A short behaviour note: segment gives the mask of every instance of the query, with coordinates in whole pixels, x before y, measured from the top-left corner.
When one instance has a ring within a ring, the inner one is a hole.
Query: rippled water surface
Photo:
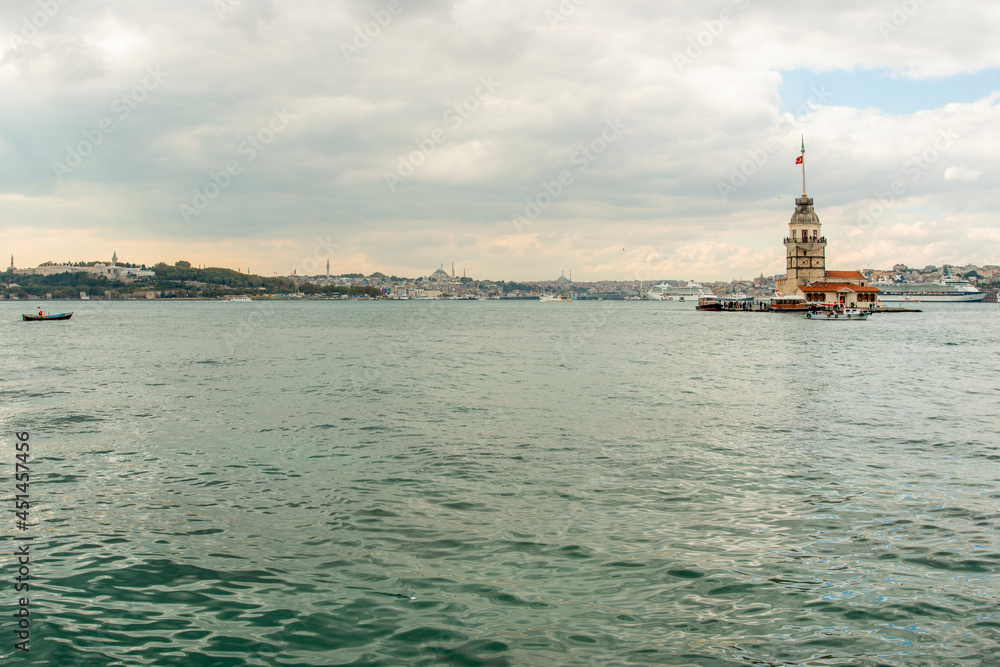
[[[75,317],[64,323],[18,323],[30,304],[0,303],[0,416],[5,505],[11,507],[14,430],[29,430],[32,444],[32,649],[20,665],[995,665],[1000,627],[1000,311],[995,305],[930,305],[924,313],[880,315],[865,323],[823,324],[783,315],[707,313],[663,302],[429,302],[74,303]],[[13,658],[13,625],[7,612],[0,658]],[[4,550],[12,553],[12,513],[5,513]],[[6,575],[3,608],[13,610],[13,584]]]

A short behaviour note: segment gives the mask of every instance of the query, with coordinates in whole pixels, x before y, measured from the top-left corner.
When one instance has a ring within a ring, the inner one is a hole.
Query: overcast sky
[[[991,0],[843,0],[825,3],[784,0],[677,2],[666,0],[371,0],[346,2],[298,0],[5,0],[0,7],[0,251],[20,268],[48,261],[118,259],[139,263],[184,260],[269,275],[331,271],[423,276],[444,264],[477,279],[552,279],[572,270],[574,280],[667,278],[717,280],[784,272],[783,238],[803,180],[795,161],[805,135],[807,185],[828,240],[828,268],[843,269],[950,263],[1000,264],[1000,6]]]

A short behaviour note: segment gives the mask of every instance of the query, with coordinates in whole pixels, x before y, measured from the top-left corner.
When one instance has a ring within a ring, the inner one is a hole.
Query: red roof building
[[[860,281],[859,284],[868,282],[866,278],[860,271],[825,271],[825,279],[838,279],[843,281],[852,283],[856,281]]]
[[[843,282],[823,282],[799,287],[808,302],[820,304],[832,304],[839,307],[865,309],[874,308],[880,290],[874,287]],[[864,277],[858,272],[827,272],[832,273],[848,274],[857,273],[863,281]]]

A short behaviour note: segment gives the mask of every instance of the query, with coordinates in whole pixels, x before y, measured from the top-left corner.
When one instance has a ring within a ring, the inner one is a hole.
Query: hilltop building
[[[32,275],[47,276],[66,273],[84,273],[106,277],[109,280],[119,280],[125,282],[156,277],[156,273],[152,270],[132,268],[118,265],[118,258],[114,252],[109,266],[103,263],[97,263],[91,266],[76,266],[68,264],[59,264],[45,263],[33,269],[15,269],[13,265],[13,256],[11,260],[11,270],[17,275]]]
[[[849,308],[860,308],[867,309],[874,306],[880,290],[870,286],[867,278],[860,271],[827,271],[825,259],[826,238],[822,236],[820,220],[813,207],[814,200],[806,194],[803,141],[802,155],[796,162],[802,165],[803,179],[803,194],[795,200],[796,207],[789,222],[789,234],[783,239],[786,250],[786,279],[776,281],[776,291],[785,296],[797,295],[804,296],[810,302],[834,304]]]
[[[446,283],[451,282],[451,277],[443,268],[442,264],[441,267],[433,272],[430,277],[430,281],[437,283]]]

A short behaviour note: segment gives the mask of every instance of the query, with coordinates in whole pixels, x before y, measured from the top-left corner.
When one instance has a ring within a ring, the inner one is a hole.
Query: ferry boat
[[[539,297],[539,301],[546,302],[568,302],[573,301],[571,297],[567,295],[559,295],[543,294]]]
[[[812,305],[802,296],[785,296],[775,296],[770,298],[770,309],[772,312],[785,313],[789,312],[796,313],[802,313],[812,310]]]
[[[698,302],[696,306],[696,310],[701,311],[721,311],[723,306],[719,298],[713,295],[703,296],[699,297]]]
[[[980,291],[968,281],[957,277],[946,276],[937,281],[924,283],[901,282],[877,282],[870,285],[880,289],[879,300],[885,302],[917,302],[921,301],[936,302],[980,302],[985,298],[986,292]]]
[[[250,302],[251,298],[246,295],[232,295],[227,297],[227,301],[232,302]]]
[[[685,297],[695,299],[705,296],[714,296],[711,292],[698,283],[690,282],[685,286],[679,287],[663,283],[653,286],[643,295],[645,299],[652,300],[671,300],[675,297],[682,301]]]

